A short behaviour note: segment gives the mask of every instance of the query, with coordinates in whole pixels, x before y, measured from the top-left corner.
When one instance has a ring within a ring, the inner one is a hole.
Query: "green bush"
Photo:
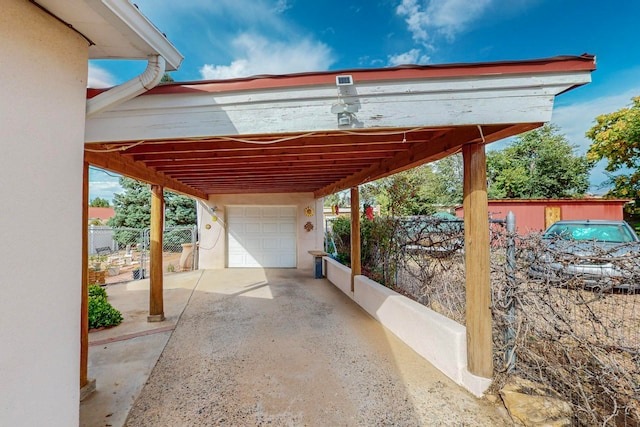
[[[90,285],[88,291],[89,298],[96,297],[104,297],[106,300],[107,296],[106,290],[102,287],[96,284],[92,285]]]
[[[89,329],[94,329],[104,327],[117,326],[122,322],[123,318],[121,312],[114,308],[107,300],[105,291],[105,296],[90,296],[88,302],[88,307]]]
[[[361,230],[361,263],[363,274],[376,281],[386,286],[393,287],[394,285],[396,264],[395,255],[398,251],[393,238],[398,222],[390,218],[377,216],[372,221],[363,217],[360,222]],[[336,260],[344,265],[350,266],[351,262],[350,244],[351,224],[350,217],[342,216],[334,219],[331,225],[333,241],[337,252]]]

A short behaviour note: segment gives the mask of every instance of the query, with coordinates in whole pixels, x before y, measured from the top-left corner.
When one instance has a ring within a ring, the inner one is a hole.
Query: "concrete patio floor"
[[[107,290],[112,304],[124,313],[125,321],[119,327],[90,334],[89,376],[97,379],[97,391],[81,403],[81,426],[104,426],[285,425],[289,426],[380,425],[434,426],[439,425],[491,426],[512,425],[503,409],[483,399],[477,399],[454,383],[414,352],[326,280],[313,280],[311,271],[282,269],[225,269],[188,272],[165,277],[165,322],[147,324],[148,280],[110,286]]]

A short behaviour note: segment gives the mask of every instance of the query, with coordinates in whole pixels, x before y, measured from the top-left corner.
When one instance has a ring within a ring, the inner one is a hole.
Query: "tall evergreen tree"
[[[113,202],[115,212],[115,216],[109,220],[108,225],[115,227],[148,228],[150,225],[150,203],[151,193],[149,184],[144,183],[127,177],[120,177],[120,184],[125,192],[114,195]],[[196,208],[195,201],[189,197],[166,191],[164,192],[165,202],[165,227],[177,226],[195,225],[196,221]]]

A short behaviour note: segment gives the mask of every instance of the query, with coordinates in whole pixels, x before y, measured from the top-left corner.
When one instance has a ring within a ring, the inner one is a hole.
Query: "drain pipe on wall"
[[[137,96],[153,88],[160,82],[165,71],[165,60],[162,56],[156,55],[148,57],[148,63],[147,67],[143,73],[124,83],[99,94],[92,98],[87,100],[86,109],[86,117],[88,118]]]

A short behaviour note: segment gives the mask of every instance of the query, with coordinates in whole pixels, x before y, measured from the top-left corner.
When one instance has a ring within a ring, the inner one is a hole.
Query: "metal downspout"
[[[114,87],[86,101],[86,117],[88,118],[137,96],[155,87],[160,81],[165,71],[165,61],[163,57],[158,55],[154,55],[148,57],[148,63],[147,67],[143,73],[124,83]]]

